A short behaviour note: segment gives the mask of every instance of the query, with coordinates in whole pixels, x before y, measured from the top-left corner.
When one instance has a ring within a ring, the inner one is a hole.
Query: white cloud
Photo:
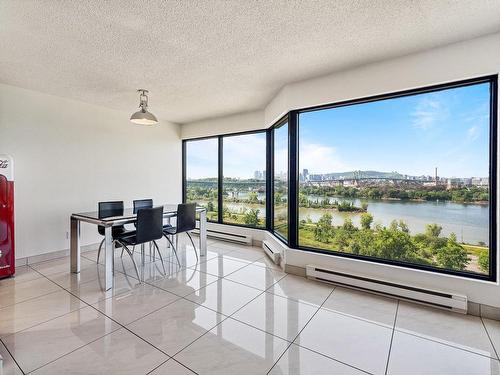
[[[443,102],[436,99],[426,97],[421,100],[416,107],[414,112],[411,114],[413,118],[413,127],[417,129],[426,130],[431,129],[441,121],[445,120],[449,114],[448,110],[446,106]]]
[[[256,170],[262,171],[266,169],[266,135],[264,133],[230,137],[225,137],[223,142],[224,152],[224,157],[223,161],[224,167],[224,175],[228,177],[237,178],[251,178]]]
[[[299,157],[300,170],[305,168],[309,170],[309,173],[317,174],[343,171],[350,170],[349,166],[348,166],[341,161],[339,156],[334,147],[318,144],[307,143],[309,144],[301,145]]]
[[[473,141],[477,139],[479,136],[479,132],[480,130],[478,126],[476,124],[468,129],[468,136],[469,140]]]

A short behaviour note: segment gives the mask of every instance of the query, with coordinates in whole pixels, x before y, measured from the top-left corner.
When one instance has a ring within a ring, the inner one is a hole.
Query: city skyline
[[[383,172],[397,171],[401,174],[412,176],[432,176],[434,168],[438,167],[440,176],[450,178],[489,177],[489,84],[485,83],[435,92],[325,110],[301,113],[299,119],[299,170],[309,169],[309,175],[324,174],[363,170],[371,170]],[[265,133],[224,137],[224,177],[253,179],[256,171],[265,171]],[[187,178],[192,179],[217,177],[217,138],[188,142],[187,163]],[[285,174],[287,167],[287,142],[275,136],[275,170],[277,174]],[[284,133],[279,128],[276,133]]]
[[[432,175],[435,167],[439,168],[441,175],[449,178],[456,177],[489,177],[489,83],[433,92],[324,110],[301,113],[299,119],[299,162],[300,170],[307,168],[310,174],[321,174],[346,171],[361,170],[394,171],[413,176]]]

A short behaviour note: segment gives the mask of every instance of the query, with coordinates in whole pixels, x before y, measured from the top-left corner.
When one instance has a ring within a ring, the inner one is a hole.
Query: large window
[[[195,202],[207,208],[207,219],[213,221],[217,221],[218,215],[218,138],[208,138],[210,139],[195,140],[186,142],[185,149],[185,198],[187,202]]]
[[[185,141],[184,200],[197,202],[207,207],[209,219],[221,223],[262,228],[271,231],[292,248],[329,254],[488,280],[496,280],[497,253],[496,249],[497,103],[497,76],[492,76],[443,85],[322,106],[291,111],[267,131],[220,136],[207,139]]]
[[[274,210],[273,227],[275,232],[284,238],[288,238],[288,154],[288,122],[277,126],[274,130],[274,173],[273,180]]]
[[[223,137],[223,222],[254,227],[266,227],[266,132],[228,136]]]
[[[490,275],[490,248],[492,236],[490,222],[492,215],[490,184],[490,142],[492,83],[487,81],[478,83],[383,99],[309,111],[299,112],[299,225],[298,232],[299,246],[450,270]]]

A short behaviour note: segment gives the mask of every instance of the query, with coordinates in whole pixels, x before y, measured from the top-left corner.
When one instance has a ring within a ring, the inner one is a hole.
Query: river
[[[408,226],[412,234],[424,232],[426,224],[435,223],[442,226],[442,236],[447,236],[451,233],[455,233],[459,242],[474,244],[481,242],[489,245],[489,205],[465,204],[444,201],[440,202],[428,201],[411,201],[355,199],[336,197],[329,200],[348,201],[359,207],[365,201],[368,205],[368,212],[374,216],[374,223],[379,223],[386,226],[393,220],[403,220]],[[360,213],[340,212],[336,210],[330,210],[310,208],[299,208],[299,219],[302,220],[308,217],[314,222],[318,221],[321,216],[327,210],[333,215],[333,225],[341,225],[345,218],[351,218],[355,225],[360,226]],[[250,206],[259,209],[261,218],[265,218],[265,207],[258,205],[250,205],[243,203],[231,203],[226,203],[231,210],[237,211],[241,208]],[[312,195],[307,197],[311,201],[324,198]],[[246,193],[240,193],[238,198],[245,199]],[[264,194],[259,194],[259,199],[265,199]]]

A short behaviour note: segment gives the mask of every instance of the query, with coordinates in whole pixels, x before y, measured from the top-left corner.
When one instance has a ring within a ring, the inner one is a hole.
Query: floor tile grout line
[[[5,343],[2,338],[0,338],[0,342],[5,348],[12,359],[16,365],[18,369],[22,372],[23,375],[26,375],[26,373],[22,368],[9,349]]]
[[[336,290],[337,286],[333,286],[333,289],[323,302],[318,308],[316,312],[306,324],[301,331],[297,334],[292,343],[289,347],[296,345],[300,347],[313,352],[317,354],[354,369],[367,374],[372,375],[372,373],[357,367],[346,362],[341,361],[335,358],[319,352],[313,349],[300,345],[295,342],[302,332],[312,320],[317,313],[321,311],[327,310],[322,307]],[[278,360],[273,367],[277,364]]]
[[[500,360],[500,356],[499,358],[497,350],[494,344],[492,339],[491,338],[490,334],[482,317],[479,317],[485,330],[491,345],[493,348],[495,352],[495,354],[498,360]]]
[[[177,298],[170,302],[136,319],[124,325],[124,326],[128,326],[140,320],[169,306],[181,300],[183,298],[171,292],[168,292],[159,288],[156,288],[164,292],[174,295]]]
[[[10,333],[1,337],[0,336],[0,340],[3,338],[8,337],[12,335],[20,333],[33,328],[42,324],[44,324],[74,312],[90,306],[88,303],[80,299],[74,295],[69,291],[61,287],[63,289],[62,290],[47,294],[46,296],[50,294],[60,293],[60,292],[64,291],[68,293],[72,296],[78,299],[82,302],[87,305],[67,312],[57,316],[41,322],[28,327],[22,329],[18,331]],[[53,282],[52,280],[49,281]]]
[[[189,371],[197,375],[199,375],[200,374],[196,372],[185,365],[172,357],[171,357],[165,361],[147,373],[146,374],[146,375],[150,375],[151,374],[156,370],[170,361],[173,361],[177,363],[181,366],[185,368]]]
[[[99,310],[97,308],[90,304],[82,300],[77,296],[72,293],[72,292],[68,290],[63,288],[67,292],[87,305],[87,307],[90,307],[97,311],[99,313],[105,316],[109,319],[111,320],[121,327],[114,331],[100,337],[101,338],[102,338],[123,328],[124,329],[130,333],[137,337],[148,344],[168,357],[168,359],[166,360],[173,358],[173,356],[171,356],[162,350],[134,332],[132,331],[127,327],[111,317]],[[84,345],[77,349],[76,350],[80,349],[98,340],[99,339],[95,340],[94,340]],[[222,314],[221,314],[224,318],[224,319],[211,329],[215,328],[215,327],[223,321],[227,319],[227,316]],[[182,297],[170,302],[173,303],[181,299],[186,299]],[[97,303],[99,302],[115,296],[117,295],[113,295],[109,297],[99,301],[95,303]],[[74,350],[58,358],[59,359],[67,355],[72,353]],[[50,363],[54,362],[55,360],[45,364],[47,365]],[[170,303],[166,305],[161,308],[165,307],[170,304]],[[203,334],[204,336],[205,334],[210,331],[206,330],[208,331]],[[183,366],[189,368],[183,364],[182,363]],[[47,278],[47,276],[43,275],[43,276]],[[55,282],[49,279],[51,281],[55,283]],[[190,345],[192,344],[188,344],[188,346]],[[56,285],[58,285],[57,282]],[[158,288],[158,289],[162,290],[159,288]],[[204,306],[203,306],[203,307],[207,308]],[[183,347],[182,351],[184,349]],[[130,324],[133,322],[129,323]]]
[[[121,329],[123,329],[130,333],[136,337],[143,341],[157,350],[168,357],[168,359],[167,360],[172,358],[172,357],[161,349],[151,343],[141,336],[140,336],[131,330],[125,325],[119,322],[112,317],[106,314],[99,310],[95,307],[91,305],[89,306],[94,309],[98,312],[105,316],[120,326],[120,328],[101,337],[101,338],[118,331]],[[84,345],[85,346],[89,345],[91,343]],[[97,341],[95,340],[90,343]]]
[[[122,328],[118,328],[114,330],[113,331],[103,335],[89,342],[62,355],[57,358],[50,361],[43,365],[38,367],[30,372],[26,373],[26,375],[34,372],[55,362],[79,350],[103,338],[116,332],[120,330]]]
[[[395,313],[393,325],[391,338],[390,342],[388,355],[385,368],[385,375],[387,375],[389,364],[392,347],[395,331],[396,323],[398,315],[400,300],[397,300],[396,312]]]
[[[253,301],[265,292],[261,291],[261,293],[260,293],[242,306],[236,310],[232,313],[228,315],[222,313],[210,308],[209,309],[224,317],[224,319],[223,319],[213,327],[208,330],[200,336],[184,347],[175,353],[172,357],[174,357],[191,345],[212,330],[221,324],[228,319],[238,311]],[[197,304],[200,306],[207,308],[209,308],[201,304]],[[220,278],[221,281],[224,278]],[[249,325],[245,323],[245,325],[249,326]],[[250,326],[250,327],[255,328],[255,327]],[[190,301],[193,302],[195,301]]]
[[[268,371],[267,374],[269,374],[276,365],[293,344],[296,339],[302,332],[316,315],[321,307],[331,295],[335,289],[336,288],[333,288],[320,306],[317,307],[316,311],[306,323],[304,326],[291,341],[283,352],[277,359]]]
[[[180,362],[176,360],[171,356],[148,341],[143,338],[132,331],[125,325],[122,324],[111,317],[107,315],[90,304],[80,298],[71,291],[63,287],[59,284],[52,280],[47,276],[51,276],[43,274],[38,270],[33,268],[29,265],[26,265],[30,268],[42,276],[85,304],[86,306],[80,308],[61,315],[55,318],[49,320],[45,322],[36,325],[42,324],[47,322],[69,314],[81,309],[88,307],[92,308],[112,321],[116,323],[119,327],[111,332],[107,334],[103,335],[98,338],[71,351],[29,372],[37,371],[38,369],[56,361],[98,340],[123,328],[124,329],[140,339],[153,347],[168,357],[168,359],[164,362],[162,364],[166,363],[168,360],[172,359],[174,360],[191,371],[196,372]],[[161,309],[182,299],[195,303],[197,302],[191,301],[181,296],[181,297],[176,299],[154,311],[143,316],[137,320],[141,319],[148,315]],[[193,341],[196,341],[210,331],[229,318],[230,316],[218,313],[225,318],[209,330],[207,330],[204,334]],[[241,268],[229,274],[222,277],[218,277],[218,279],[207,285],[207,286],[217,281],[222,279],[231,274],[244,268],[253,263],[249,263]],[[266,292],[259,289],[253,288],[261,292],[261,293],[243,306],[240,309],[242,308],[259,296]],[[161,290],[164,291],[163,289],[145,282],[138,280],[142,283]],[[101,300],[95,303],[100,302],[109,298],[115,297],[117,295],[113,295],[109,297]],[[175,354],[176,355],[183,350],[188,346],[192,344],[192,342]],[[174,293],[166,291],[167,292],[174,295],[179,297],[179,296]],[[100,265],[100,264],[94,261],[95,265]],[[205,308],[208,308],[200,304],[197,304]],[[26,329],[32,328],[36,326],[35,325]],[[235,314],[239,309],[232,313]],[[246,285],[238,283],[238,284],[246,286]],[[16,359],[11,355],[14,360]],[[92,280],[88,282],[96,281]],[[133,322],[127,323],[132,324]],[[7,351],[9,349],[6,347]],[[21,367],[18,365],[19,369]],[[151,373],[154,369],[150,371]],[[67,257],[65,256],[60,258]],[[55,293],[60,291],[56,291]],[[196,292],[190,293],[192,294]],[[24,373],[24,371],[20,370]]]
[[[0,285],[2,285],[7,282],[11,280],[15,282],[11,285],[15,285],[19,284],[19,285],[32,281],[37,280],[41,278],[41,276],[36,277],[32,279],[24,280],[20,280],[17,278],[22,276],[14,274],[13,276],[5,278],[0,280]],[[21,267],[27,268],[31,271],[35,271],[28,265],[23,265],[21,266],[15,268],[19,268],[23,268]],[[12,286],[6,284],[8,288],[9,287]]]
[[[359,317],[354,316],[343,312],[334,310],[327,308],[321,307],[322,310],[349,318],[357,320],[366,323],[376,325],[380,327],[385,328],[390,330],[392,329],[390,325],[384,324]]]
[[[497,360],[497,358],[494,358],[490,356],[457,346],[434,339],[427,337],[422,336],[414,333],[412,333],[399,329],[396,328],[395,331],[396,332],[423,340],[428,341],[445,346],[458,350],[466,352],[479,356],[490,359]],[[495,352],[495,348],[493,347],[493,348]]]
[[[60,290],[56,290],[46,293],[33,297],[17,302],[8,305],[2,306],[1,305],[0,310],[17,305],[23,303],[31,301],[38,298],[44,297],[51,294],[56,293],[62,291]],[[60,285],[56,284],[57,286],[61,288]],[[39,278],[42,279],[42,278],[43,277]],[[51,281],[53,280],[48,280]]]

